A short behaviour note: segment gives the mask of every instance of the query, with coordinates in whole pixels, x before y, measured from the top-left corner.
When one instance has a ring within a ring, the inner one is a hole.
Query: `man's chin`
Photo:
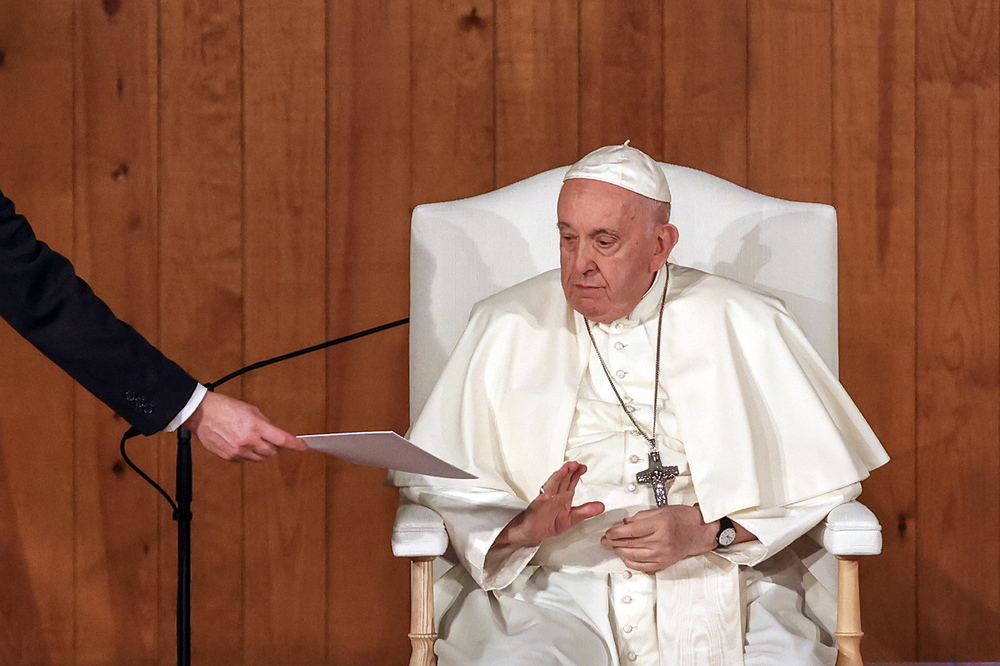
[[[601,304],[592,301],[588,299],[577,299],[568,300],[572,308],[589,320],[594,321],[600,321],[607,315],[607,308]]]

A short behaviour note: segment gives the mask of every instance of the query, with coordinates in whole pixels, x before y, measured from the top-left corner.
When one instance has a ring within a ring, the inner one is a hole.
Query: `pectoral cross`
[[[650,465],[646,470],[637,473],[636,479],[639,484],[652,486],[657,506],[662,507],[668,505],[667,494],[667,487],[678,474],[678,466],[669,466],[665,467],[661,464],[659,452],[651,449],[648,454]]]

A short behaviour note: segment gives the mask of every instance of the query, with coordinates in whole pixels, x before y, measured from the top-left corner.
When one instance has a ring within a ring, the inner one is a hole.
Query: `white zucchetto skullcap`
[[[575,178],[580,178],[601,181],[616,185],[654,200],[669,203],[671,199],[670,189],[664,173],[657,162],[641,151],[628,145],[628,141],[621,145],[606,146],[593,151],[571,166],[564,177],[564,181]]]

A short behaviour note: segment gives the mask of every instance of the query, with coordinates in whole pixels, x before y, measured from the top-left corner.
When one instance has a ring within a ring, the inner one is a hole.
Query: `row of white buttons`
[[[639,627],[629,624],[624,624],[621,628],[625,634],[630,634]],[[638,660],[638,654],[631,650],[625,655],[628,660],[633,662]],[[632,595],[623,595],[620,599],[621,603],[626,604],[631,604],[633,600]],[[633,572],[629,570],[626,570],[621,574],[623,579],[630,580],[633,576]]]

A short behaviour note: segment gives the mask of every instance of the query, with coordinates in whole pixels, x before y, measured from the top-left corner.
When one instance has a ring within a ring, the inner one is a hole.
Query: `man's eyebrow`
[[[599,235],[609,235],[617,238],[621,237],[619,231],[612,229],[604,228],[600,228],[591,232],[590,236],[595,237]]]
[[[601,235],[609,235],[617,239],[622,236],[618,230],[607,228],[598,228],[588,235],[592,238]],[[557,228],[561,230],[566,230],[575,231],[569,223],[562,221],[557,221]]]

